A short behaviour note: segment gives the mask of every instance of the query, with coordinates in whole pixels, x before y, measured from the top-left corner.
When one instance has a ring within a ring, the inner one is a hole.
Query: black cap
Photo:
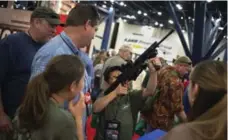
[[[60,20],[59,16],[55,11],[50,8],[44,7],[39,7],[35,9],[31,15],[31,19],[34,18],[42,18],[46,20],[49,24],[54,25],[60,25]]]

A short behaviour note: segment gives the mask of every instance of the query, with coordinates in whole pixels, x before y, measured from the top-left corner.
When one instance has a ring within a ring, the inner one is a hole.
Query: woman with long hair
[[[189,122],[178,126],[171,130],[163,139],[166,140],[209,140],[226,140],[227,138],[227,78],[227,64],[223,62],[208,60],[209,61],[204,61],[195,66],[192,71],[190,75],[190,82],[188,95],[189,99],[189,102],[191,106],[190,112],[188,118]]]
[[[55,57],[48,63],[44,72],[38,75],[31,80],[28,84],[26,94],[22,103],[18,110],[17,114],[13,122],[15,130],[13,139],[20,140],[30,140],[28,139],[37,140],[78,140],[84,140],[83,135],[82,121],[83,113],[85,107],[84,100],[84,95],[80,92],[83,88],[84,84],[84,66],[80,59],[76,56],[68,55],[61,55]],[[64,101],[70,101],[69,106],[69,112],[63,108]],[[71,101],[75,96],[79,97],[77,101]]]

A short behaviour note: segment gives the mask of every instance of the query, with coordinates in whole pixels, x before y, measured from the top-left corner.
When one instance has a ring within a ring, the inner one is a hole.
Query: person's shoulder
[[[51,49],[55,50],[57,47],[61,46],[61,45],[63,41],[61,40],[59,35],[58,35],[54,37],[47,42],[41,47],[44,49]]]
[[[74,119],[70,112],[58,106],[54,103],[51,101],[49,101],[48,116],[47,114],[50,125],[57,126],[63,126],[64,123],[66,127],[67,124],[68,125],[72,125],[70,124],[74,125]]]
[[[193,140],[192,137],[193,137],[191,131],[191,129],[187,127],[187,124],[181,124],[177,126],[170,130],[162,139],[163,140],[173,140],[182,139],[189,140]]]
[[[81,54],[83,58],[84,59],[88,62],[87,63],[92,65],[93,63],[92,59],[89,57],[87,53],[80,51]]]
[[[22,39],[29,36],[25,33],[23,32],[16,32],[18,33],[11,34],[5,37],[0,41],[2,43],[0,44],[9,43],[7,44],[11,43],[9,44],[15,44],[15,42],[19,42],[24,40]]]
[[[38,57],[43,56],[47,56],[54,57],[54,56],[68,53],[64,47],[65,44],[61,39],[59,35],[56,36],[50,40],[41,47],[36,54],[35,58]]]

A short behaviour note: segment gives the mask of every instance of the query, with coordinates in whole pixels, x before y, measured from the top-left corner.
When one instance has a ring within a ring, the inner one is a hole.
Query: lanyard
[[[79,55],[79,51],[78,51],[71,47],[73,45],[69,43],[62,35],[61,33],[60,36],[63,41],[67,46],[74,54],[78,56]]]

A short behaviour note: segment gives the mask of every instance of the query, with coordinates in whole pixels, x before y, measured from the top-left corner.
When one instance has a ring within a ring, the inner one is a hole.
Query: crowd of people
[[[89,45],[95,34],[100,18],[96,8],[91,5],[78,4],[69,12],[64,29],[59,35],[55,36],[55,27],[60,24],[59,17],[54,11],[48,8],[40,7],[34,10],[31,16],[30,27],[27,32],[21,32],[9,36],[0,41],[0,116],[0,140],[82,140],[89,139],[90,136],[86,134],[86,123],[88,116],[92,117],[91,125],[95,130],[95,134],[91,139],[98,140],[131,140],[136,133],[142,137],[159,130],[165,133],[161,136],[151,139],[174,140],[223,140],[227,139],[227,64],[223,62],[211,60],[205,60],[192,67],[191,59],[185,56],[181,56],[177,58],[172,66],[167,64],[163,58],[156,57],[148,60],[148,67],[139,76],[135,81],[127,81],[118,85],[118,87],[108,94],[104,94],[104,91],[110,87],[117,79],[122,72],[122,66],[132,60],[133,51],[131,45],[122,45],[116,55],[115,50],[110,54],[104,51],[99,51],[92,60],[85,52],[80,50]],[[90,92],[92,100],[92,113],[87,112],[85,101],[85,93]]]

